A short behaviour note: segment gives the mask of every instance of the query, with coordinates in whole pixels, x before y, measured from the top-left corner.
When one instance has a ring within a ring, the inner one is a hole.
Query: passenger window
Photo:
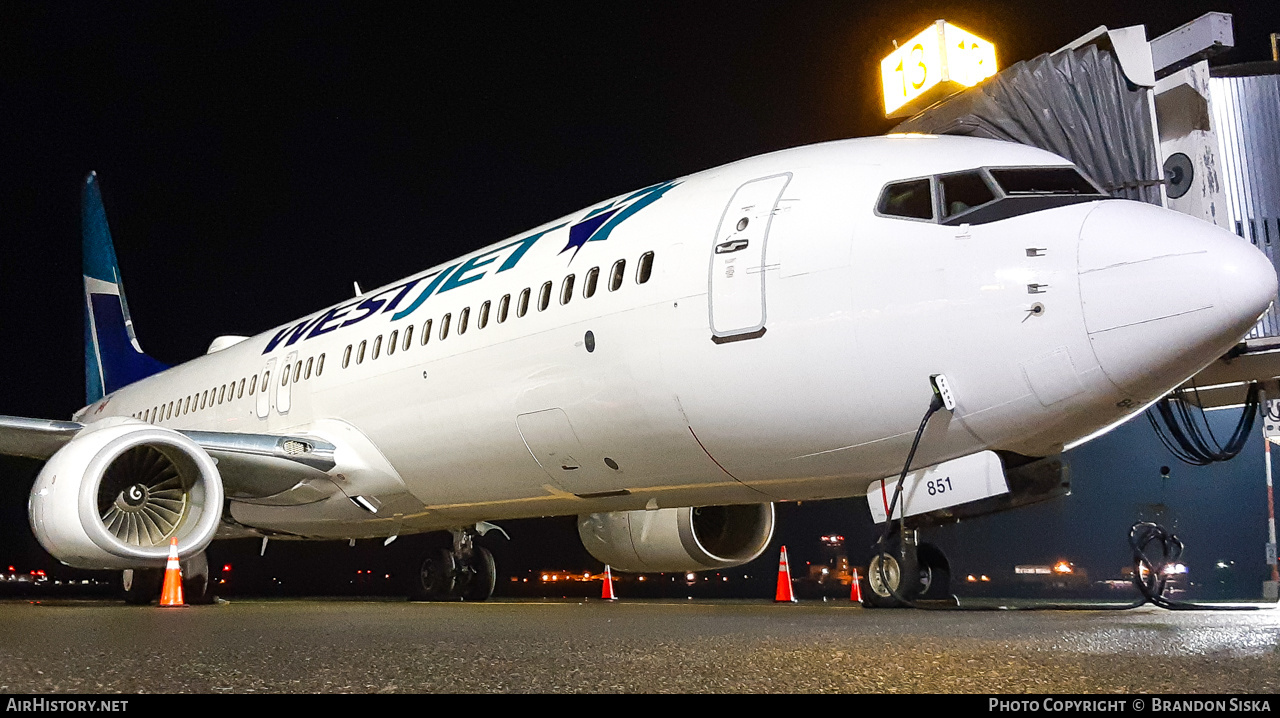
[[[890,216],[930,220],[934,217],[930,185],[928,178],[890,184],[884,189],[877,207],[880,214]]]
[[[573,296],[573,291],[575,276],[571,274],[565,277],[562,283],[560,295],[560,304],[563,305],[568,304],[571,300]]]
[[[226,384],[219,388],[218,399],[218,404],[222,404],[224,401],[226,393]]]
[[[411,347],[414,328],[413,325],[409,325],[405,331],[405,335],[402,350],[407,351]]]
[[[609,284],[609,291],[615,291],[622,286],[626,263],[625,260],[618,260],[613,266],[611,273]]]
[[[521,318],[526,315],[528,308],[531,290],[527,288],[520,293],[517,309],[517,317]]]
[[[292,381],[295,383],[299,381],[301,377],[302,371],[303,366],[301,360],[295,364],[295,367]]]
[[[375,340],[373,347],[372,355],[371,360],[375,360],[379,358],[383,339],[382,335],[379,335]]]
[[[939,178],[939,185],[943,218],[946,218],[961,214],[969,210],[995,200],[996,196],[979,172],[966,172],[952,175],[945,175]]]
[[[242,378],[239,383],[239,386],[237,395],[237,399],[240,399],[244,397],[244,392],[246,383],[246,379]]]
[[[589,298],[593,296],[597,287],[599,272],[599,267],[593,267],[586,275],[584,283],[584,298]]]
[[[647,252],[641,256],[637,270],[636,280],[637,284],[643,284],[650,280],[654,256],[654,252]]]
[[[323,352],[319,357],[317,363],[316,372],[316,376],[319,377],[322,373],[324,365],[325,355]]]
[[[468,326],[470,308],[466,306],[460,313],[458,328],[457,334],[461,335],[464,334]]]
[[[451,313],[446,313],[442,318],[439,333],[439,338],[442,340],[446,339],[448,335],[451,318]]]
[[[284,386],[288,384],[290,379],[290,370],[293,365],[286,364],[283,371],[282,375],[281,386]]]
[[[552,289],[552,282],[548,281],[541,286],[538,302],[538,311],[544,311],[549,305],[550,297]]]
[[[262,376],[261,385],[261,391],[267,391],[270,385],[269,383],[270,379],[270,372],[266,371]]]
[[[170,401],[168,404],[165,414],[165,419],[167,420],[172,418],[173,414],[174,402]]]
[[[480,307],[477,324],[477,328],[482,329],[486,327],[488,320],[490,307],[490,303],[487,299]]]
[[[398,343],[398,337],[399,333],[397,329],[391,333],[388,340],[387,353],[388,355],[392,355],[396,350]]]
[[[511,294],[507,294],[502,297],[499,303],[497,318],[497,323],[503,323],[507,318]]]
[[[342,368],[346,368],[349,366],[352,350],[352,346],[348,344],[345,349],[343,358],[342,363]]]
[[[308,358],[303,378],[308,380],[311,378],[313,363],[313,358]]]
[[[202,393],[199,407],[202,411],[205,407],[206,408],[208,396],[208,392],[207,390]]]
[[[357,350],[356,363],[357,365],[362,363],[364,359],[366,347],[366,340],[362,340],[359,345]]]
[[[427,319],[424,323],[422,327],[421,339],[420,341],[421,345],[427,345],[430,339],[433,319]]]

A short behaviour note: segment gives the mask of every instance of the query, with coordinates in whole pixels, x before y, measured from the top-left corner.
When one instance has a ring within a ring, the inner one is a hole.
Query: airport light
[[[997,67],[994,44],[943,20],[939,20],[898,47],[880,62],[886,117],[907,117],[949,95],[976,84],[995,74]]]

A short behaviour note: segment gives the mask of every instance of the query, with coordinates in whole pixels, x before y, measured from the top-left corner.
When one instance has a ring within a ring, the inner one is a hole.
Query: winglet
[[[92,403],[119,388],[169,368],[143,352],[135,336],[99,189],[96,174],[92,172],[86,177],[82,195],[82,260],[85,294],[85,371],[87,403]]]

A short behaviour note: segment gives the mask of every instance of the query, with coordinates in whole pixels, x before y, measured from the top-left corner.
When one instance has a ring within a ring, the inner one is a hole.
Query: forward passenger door
[[[709,308],[712,339],[717,343],[754,338],[764,334],[766,320],[766,285],[765,272],[766,244],[774,210],[783,191],[792,177],[790,172],[750,181],[738,188],[727,205],[713,239],[710,257],[709,278]]]

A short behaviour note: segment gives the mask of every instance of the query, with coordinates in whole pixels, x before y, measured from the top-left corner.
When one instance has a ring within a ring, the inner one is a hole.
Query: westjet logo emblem
[[[497,274],[513,268],[540,239],[565,227],[569,223],[563,223],[470,257],[444,269],[413,278],[362,297],[277,331],[262,353],[267,355],[281,345],[286,346],[359,323],[375,315],[393,312],[392,321],[399,320],[413,313],[430,297],[482,279],[490,273]],[[570,262],[587,243],[607,240],[615,229],[636,213],[655,202],[679,183],[672,181],[655,185],[638,191],[624,198],[594,209],[569,227],[568,243],[558,254],[573,250]],[[495,271],[491,267],[501,259]],[[416,290],[416,296],[409,300]]]
[[[572,249],[575,253],[570,257],[570,262],[587,242],[606,240],[617,226],[640,210],[656,201],[677,184],[675,181],[658,184],[638,191],[623,199],[592,210],[580,221],[570,227],[568,242],[560,254]]]

